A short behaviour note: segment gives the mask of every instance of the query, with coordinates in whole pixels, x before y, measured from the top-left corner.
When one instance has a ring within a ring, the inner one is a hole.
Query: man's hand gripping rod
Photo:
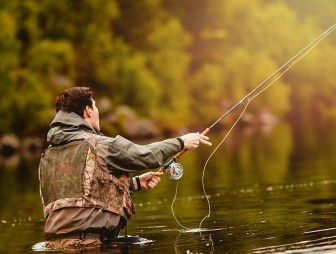
[[[159,169],[159,171],[166,172],[169,178],[172,179],[177,180],[181,178],[183,174],[183,167],[180,163],[176,163],[179,158],[188,151],[188,149],[184,149],[178,153],[163,166]],[[209,129],[213,126],[206,128],[201,134],[205,135],[211,130]]]

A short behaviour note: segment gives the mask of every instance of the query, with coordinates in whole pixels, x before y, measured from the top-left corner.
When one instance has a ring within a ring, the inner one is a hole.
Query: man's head
[[[93,127],[97,130],[100,130],[99,121],[99,112],[95,104],[95,102],[92,98],[92,92],[89,87],[74,87],[64,91],[57,97],[56,102],[56,109],[57,113],[60,110],[68,112],[73,112],[77,114],[81,117]]]

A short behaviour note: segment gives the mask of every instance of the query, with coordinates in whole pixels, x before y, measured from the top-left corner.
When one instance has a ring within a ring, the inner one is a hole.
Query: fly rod
[[[251,95],[258,91],[278,74],[280,73],[280,76],[286,72],[290,68],[299,60],[303,57],[321,41],[331,33],[336,27],[336,23],[333,25],[320,35],[296,54],[284,64],[274,72],[245,96],[233,106],[226,112],[222,115],[213,123],[202,132],[203,135],[206,135],[210,130],[212,128],[233,111],[245,101],[250,98]],[[176,162],[182,155],[188,151],[187,149],[183,149],[183,150],[170,159],[165,165],[160,168],[160,171],[166,172],[169,178],[172,179],[177,180],[181,178],[183,174],[183,169],[182,165]]]

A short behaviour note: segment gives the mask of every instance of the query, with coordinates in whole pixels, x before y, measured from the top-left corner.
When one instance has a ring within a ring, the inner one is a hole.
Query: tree
[[[1,114],[0,123],[0,134],[7,132],[10,130],[12,119],[14,115],[10,113],[10,109],[9,106],[11,98],[7,95],[13,90],[13,81],[11,77],[12,72],[17,68],[19,64],[18,60],[20,45],[15,35],[16,31],[16,25],[15,21],[9,13],[1,9],[0,14],[0,53],[1,57],[0,68],[0,116]]]
[[[186,73],[189,62],[189,57],[186,48],[190,42],[190,38],[185,32],[179,20],[175,18],[173,14],[165,12],[161,0],[147,0],[143,1],[120,1],[120,11],[122,19],[117,20],[114,26],[117,35],[123,38],[126,44],[131,46],[134,51],[142,53],[149,72],[156,81],[157,93],[157,97],[147,95],[148,100],[154,100],[151,106],[154,107],[154,114],[164,125],[176,128],[187,122],[189,118],[189,98],[186,81]],[[146,86],[139,84],[140,90],[141,87],[146,88]]]

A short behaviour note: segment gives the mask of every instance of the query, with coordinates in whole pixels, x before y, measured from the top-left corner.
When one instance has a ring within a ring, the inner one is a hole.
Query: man
[[[149,172],[130,178],[130,173],[147,169],[153,169],[162,166],[163,162],[183,149],[196,149],[200,143],[211,145],[207,136],[196,133],[190,133],[178,138],[172,138],[146,145],[137,145],[119,135],[113,138],[105,136],[100,133],[99,112],[89,88],[85,87],[75,87],[64,91],[56,98],[56,115],[52,122],[46,139],[50,145],[41,156],[39,171],[41,197],[46,221],[45,227],[46,247],[54,249],[65,249],[78,248],[85,249],[96,248],[112,239],[117,237],[121,229],[125,228],[127,221],[135,213],[131,194],[142,189],[153,189],[158,183],[163,172]]]

